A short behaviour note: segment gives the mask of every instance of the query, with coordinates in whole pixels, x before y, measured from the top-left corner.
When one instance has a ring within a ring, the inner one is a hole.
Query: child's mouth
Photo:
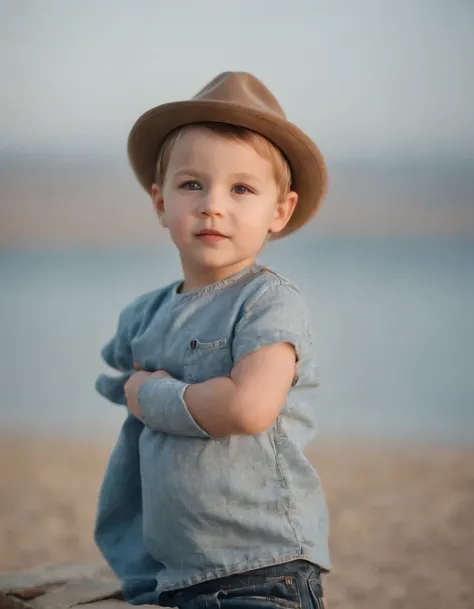
[[[224,235],[218,231],[214,230],[203,230],[196,235],[199,240],[207,244],[213,245],[218,243],[229,237]]]

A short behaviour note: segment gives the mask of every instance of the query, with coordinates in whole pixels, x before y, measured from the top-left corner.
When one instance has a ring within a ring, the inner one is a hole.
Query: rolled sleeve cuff
[[[175,435],[204,438],[208,440],[209,436],[196,422],[189,411],[184,400],[184,393],[188,384],[173,378],[150,378],[141,385],[138,394],[139,407],[145,424],[152,430]]]
[[[234,364],[247,355],[264,347],[276,344],[287,343],[292,344],[295,349],[298,362],[300,359],[301,345],[301,339],[299,335],[293,332],[286,330],[274,330],[270,328],[267,332],[263,332],[255,333],[239,340],[237,345],[234,348]]]

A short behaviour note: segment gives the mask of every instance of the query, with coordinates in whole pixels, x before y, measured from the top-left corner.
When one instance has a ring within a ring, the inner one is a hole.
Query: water
[[[321,435],[339,434],[388,439],[474,444],[474,240],[401,240],[323,239],[306,234],[269,247],[261,259],[297,282],[311,305],[315,326],[317,359],[323,379],[317,404]],[[9,432],[20,431],[114,436],[125,412],[94,394],[94,377],[105,368],[98,355],[102,345],[113,334],[119,310],[136,295],[179,277],[179,263],[173,249],[166,248],[147,250],[87,250],[44,252],[1,252],[0,257],[1,430]]]

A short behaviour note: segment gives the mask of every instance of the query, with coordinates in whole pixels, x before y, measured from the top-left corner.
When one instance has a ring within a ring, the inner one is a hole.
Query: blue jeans
[[[321,581],[321,569],[317,566],[303,560],[299,560],[280,565],[264,568],[206,582],[183,589],[162,593],[159,600],[160,605],[166,607],[177,607],[181,609],[324,609],[323,593]]]

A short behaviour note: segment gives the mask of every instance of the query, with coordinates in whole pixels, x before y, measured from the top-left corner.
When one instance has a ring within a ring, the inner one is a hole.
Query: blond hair
[[[155,182],[162,187],[165,178],[165,174],[169,164],[172,150],[181,133],[187,128],[195,126],[203,127],[213,132],[231,140],[243,142],[253,147],[258,154],[269,161],[273,167],[275,179],[279,189],[279,193],[280,197],[284,197],[290,192],[292,183],[292,178],[290,166],[286,158],[281,150],[269,140],[263,136],[251,130],[246,128],[224,123],[203,122],[182,126],[172,131],[165,139],[158,154],[156,166]]]

